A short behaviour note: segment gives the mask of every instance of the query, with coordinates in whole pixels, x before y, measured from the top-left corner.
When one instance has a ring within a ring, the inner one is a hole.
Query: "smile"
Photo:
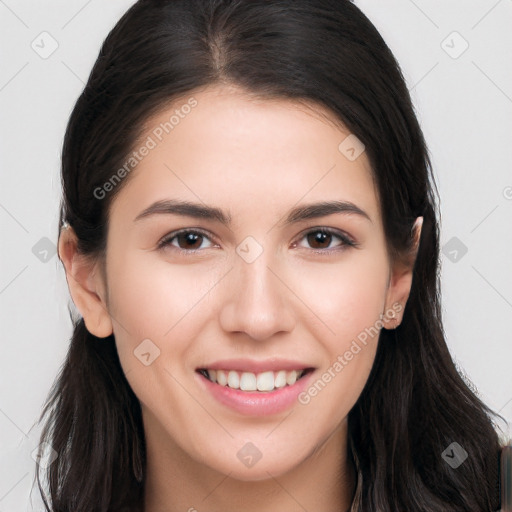
[[[246,371],[199,368],[195,372],[200,388],[204,390],[207,396],[211,396],[215,402],[235,413],[250,416],[267,416],[282,413],[289,409],[298,402],[298,396],[309,384],[315,373],[314,368],[308,368],[297,370],[291,370],[263,371],[256,373]]]
[[[260,373],[244,372],[240,372],[233,370],[200,369],[199,372],[212,382],[235,390],[269,392],[288,386],[292,386],[311,369],[292,370],[266,371]]]

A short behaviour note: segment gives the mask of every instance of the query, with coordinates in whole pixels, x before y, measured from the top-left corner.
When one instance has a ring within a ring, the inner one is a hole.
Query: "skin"
[[[313,510],[320,512],[349,509],[354,490],[354,469],[347,461],[347,416],[366,383],[375,356],[377,335],[306,405],[297,403],[284,413],[257,417],[242,415],[217,402],[199,386],[195,369],[220,359],[240,357],[263,360],[278,356],[308,363],[320,378],[363,330],[375,325],[384,314],[384,328],[399,325],[410,290],[413,267],[389,261],[378,198],[365,152],[352,162],[337,148],[349,133],[322,107],[285,100],[259,100],[236,88],[223,86],[194,92],[198,105],[138,164],[110,208],[106,266],[76,254],[76,241],[71,229],[62,230],[58,253],[65,266],[71,295],[90,332],[101,338],[114,333],[122,367],[142,406],[148,453],[145,512],[205,511],[212,512],[292,511]],[[134,222],[135,217],[153,202],[170,198],[197,202],[219,207],[232,217],[228,227],[211,218],[200,219],[161,213]],[[354,213],[337,213],[286,225],[283,221],[291,207],[329,200],[349,201],[367,213],[369,219]],[[207,234],[194,245],[195,253],[176,237],[167,247],[156,248],[163,237],[181,228],[200,229]],[[264,250],[252,263],[246,262],[235,250],[247,236],[253,237]],[[159,348],[161,354],[147,367],[133,353],[145,338]],[[236,454],[250,440],[263,455],[255,465],[246,468]],[[335,235],[316,243],[314,236],[321,227],[346,233],[359,245],[347,246]],[[166,122],[182,101],[149,119],[143,141],[160,122]],[[394,320],[385,315],[396,303],[403,307]]]

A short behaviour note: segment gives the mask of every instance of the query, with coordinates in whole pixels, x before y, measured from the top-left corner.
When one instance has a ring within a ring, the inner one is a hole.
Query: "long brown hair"
[[[140,0],[127,11],[105,40],[86,85],[71,114],[63,145],[61,222],[66,221],[77,235],[79,251],[92,257],[104,257],[109,207],[129,175],[101,200],[96,192],[125,162],[143,128],[144,122],[162,107],[200,87],[224,83],[234,84],[263,97],[313,102],[328,108],[365,145],[379,193],[386,238],[392,255],[405,255],[412,245],[411,228],[418,215],[424,220],[411,291],[401,324],[395,331],[382,330],[372,371],[360,397],[349,414],[350,455],[357,469],[359,485],[352,510],[388,512],[489,511],[496,508],[499,440],[493,425],[493,414],[468,387],[458,372],[447,349],[441,318],[439,271],[439,237],[437,195],[427,149],[400,67],[374,26],[357,7],[347,0]],[[86,330],[83,319],[75,319],[69,353],[42,414],[46,422],[42,437],[59,455],[39,483],[51,512],[103,512],[134,511],[142,506],[145,475],[145,447],[140,405],[123,374],[116,351],[114,336],[100,340]],[[454,441],[470,455],[456,470],[440,455]]]

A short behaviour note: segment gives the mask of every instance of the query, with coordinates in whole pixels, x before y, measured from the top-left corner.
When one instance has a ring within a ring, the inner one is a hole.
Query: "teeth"
[[[226,372],[221,371],[215,372],[217,374],[212,376],[208,370],[209,377],[212,382],[216,382],[221,385],[223,386],[227,385],[228,381],[227,377]]]
[[[228,386],[234,389],[239,389],[239,387],[240,381],[238,373],[235,371],[230,371],[228,374],[227,382]]]
[[[274,372],[270,371],[258,374],[256,381],[258,391],[270,391],[274,389],[275,385],[275,381]]]
[[[257,379],[255,374],[247,372],[243,372],[240,378],[240,389],[246,391],[255,391],[256,387]]]
[[[222,386],[227,386],[233,389],[239,389],[245,391],[256,391],[269,392],[283,387],[287,385],[293,385],[303,374],[305,370],[295,370],[289,371],[281,370],[277,372],[268,371],[257,374],[250,372],[244,372],[240,373],[233,370],[229,371],[223,370],[206,370],[209,380]]]
[[[278,388],[284,387],[286,384],[286,371],[283,370],[278,372],[277,373],[275,377],[275,387]]]
[[[288,385],[292,385],[296,382],[297,378],[297,373],[296,371],[292,371],[286,374],[286,381]]]

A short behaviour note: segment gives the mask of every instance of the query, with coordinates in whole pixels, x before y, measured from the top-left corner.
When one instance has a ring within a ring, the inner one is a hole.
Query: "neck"
[[[274,475],[270,473],[267,479],[255,481],[243,481],[237,480],[191,458],[163,432],[152,427],[146,434],[146,449],[147,458],[144,512],[238,512],[242,509],[246,512],[295,512],[312,509],[316,512],[349,511],[355,487],[355,471],[347,456],[347,421],[345,420],[322,444],[317,446],[307,458],[284,474]]]

